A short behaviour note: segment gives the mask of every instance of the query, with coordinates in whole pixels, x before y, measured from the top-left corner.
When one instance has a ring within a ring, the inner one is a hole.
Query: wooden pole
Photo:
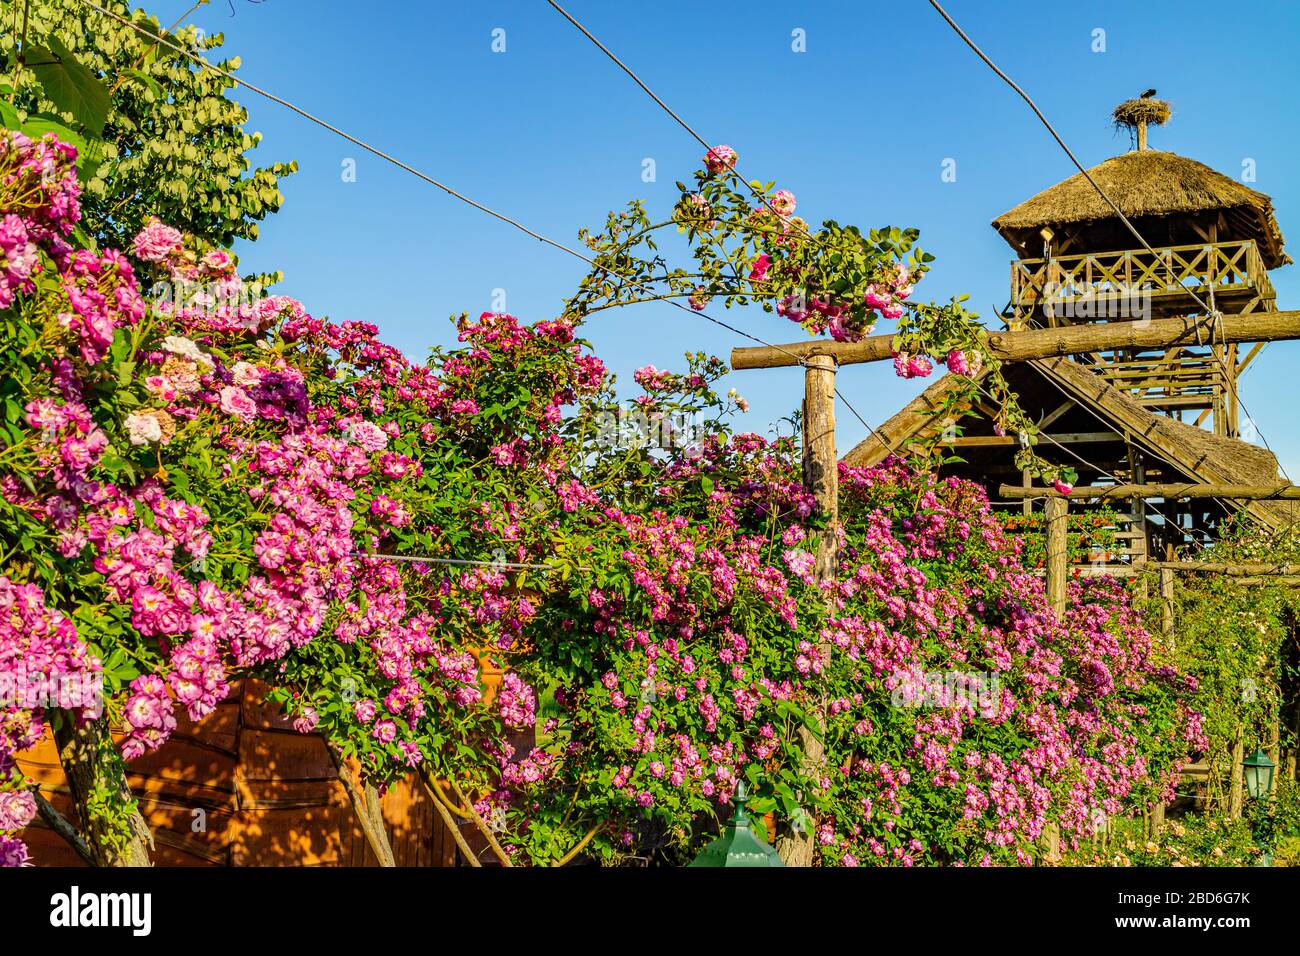
[[[1058,617],[1063,619],[1066,609],[1066,581],[1068,557],[1068,502],[1062,498],[1048,498],[1045,504],[1046,532],[1046,585],[1047,597]],[[1059,829],[1053,822],[1044,829],[1043,838],[1047,863],[1056,863],[1060,860]]]
[[[1219,324],[1210,316],[1157,319],[1146,322],[1117,322],[1004,332],[988,332],[983,335],[984,345],[995,359],[1006,363],[1128,348],[1143,349],[1202,344],[1209,341],[1232,342],[1257,342],[1300,338],[1300,310],[1223,315]],[[732,349],[731,364],[735,370],[798,366],[811,355],[830,356],[840,365],[874,362],[893,358],[893,335],[877,335],[850,344],[816,340],[772,346],[743,347]]]
[[[1199,499],[1209,498],[1251,500],[1300,500],[1300,486],[1279,483],[1266,485],[1183,483],[1121,484],[1106,486],[1073,488],[1069,493],[1062,493],[1051,487],[1027,487],[1004,483],[999,486],[999,495],[1005,499],[1044,498],[1058,497],[1076,500],[1105,500],[1126,498]]]
[[[1243,739],[1243,731],[1239,727],[1236,740],[1233,746],[1231,763],[1230,800],[1229,810],[1231,818],[1238,818],[1242,817],[1243,801],[1244,746]]]
[[[1159,570],[1161,597],[1161,631],[1166,647],[1170,650],[1174,649],[1174,570],[1163,566]]]
[[[1046,500],[1046,514],[1047,532],[1046,549],[1047,553],[1046,586],[1048,599],[1059,616],[1063,616],[1066,609],[1066,585],[1068,565],[1068,502],[1063,498],[1056,497]]]
[[[805,365],[805,395],[803,405],[803,483],[814,495],[818,515],[827,521],[826,530],[814,532],[810,541],[816,558],[815,577],[819,583],[834,580],[836,568],[838,513],[838,460],[835,442],[835,359],[828,355],[811,355]],[[820,774],[825,763],[825,749],[822,737],[824,700],[814,716],[815,730],[803,725],[798,730],[801,749],[801,771],[805,778],[814,779]],[[815,858],[814,828],[806,826],[799,832],[783,829],[776,840],[776,847],[786,866],[812,866]]]
[[[1066,610],[1066,581],[1068,558],[1068,502],[1062,498],[1048,498],[1045,504],[1046,532],[1046,589],[1048,599],[1059,618],[1063,618]],[[1059,827],[1053,822],[1044,829],[1043,838],[1047,863],[1055,863],[1060,861]]]
[[[1156,803],[1151,812],[1150,817],[1150,830],[1152,838],[1157,837],[1164,827],[1166,811],[1166,804],[1162,801]]]
[[[809,359],[805,373],[805,393],[803,417],[804,446],[803,451],[804,484],[815,496],[818,512],[829,522],[829,531],[817,533],[817,574],[819,582],[833,579],[836,547],[835,529],[838,519],[838,463],[835,439],[835,392],[836,360],[828,355],[817,355]]]
[[[1063,498],[1048,498],[1045,503],[1046,533],[1046,589],[1048,599],[1059,618],[1064,618],[1067,606],[1068,540],[1068,502]],[[1057,863],[1061,857],[1060,850],[1059,827],[1053,823],[1046,826],[1043,834],[1046,862]]]
[[[1283,576],[1300,574],[1300,566],[1288,563],[1264,562],[1238,562],[1234,563],[1186,561],[1154,561],[1146,563],[1148,567],[1175,572],[1217,574],[1228,576],[1279,575]]]

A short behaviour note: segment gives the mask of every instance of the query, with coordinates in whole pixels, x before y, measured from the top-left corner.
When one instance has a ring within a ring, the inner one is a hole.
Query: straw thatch
[[[1267,269],[1291,262],[1283,249],[1284,241],[1270,198],[1192,159],[1166,151],[1139,150],[1114,157],[1088,170],[1095,181],[1130,219],[1160,217],[1173,218],[1220,212],[1224,217],[1219,240],[1255,239]],[[1022,254],[1041,241],[1036,238],[1041,227],[1118,220],[1114,212],[1082,174],[1078,174],[1037,194],[993,221],[993,227]]]
[[[1134,130],[1142,123],[1150,125],[1165,125],[1172,116],[1172,108],[1169,102],[1151,97],[1130,99],[1118,105],[1113,112],[1113,120],[1116,126]]]

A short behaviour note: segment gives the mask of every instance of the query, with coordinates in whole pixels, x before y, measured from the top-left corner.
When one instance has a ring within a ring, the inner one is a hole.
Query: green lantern
[[[1268,797],[1272,789],[1275,764],[1262,749],[1258,749],[1243,761],[1243,765],[1247,790],[1251,798],[1257,800]]]
[[[743,780],[738,786],[734,796],[735,812],[722,834],[708,845],[688,866],[694,867],[780,867],[785,866],[775,850],[757,837],[745,812],[747,796]]]

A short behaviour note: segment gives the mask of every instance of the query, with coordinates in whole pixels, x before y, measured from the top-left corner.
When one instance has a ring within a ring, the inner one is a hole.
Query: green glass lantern
[[[1243,765],[1247,790],[1251,798],[1256,800],[1267,797],[1272,789],[1275,764],[1262,749],[1258,749],[1243,761]]]
[[[694,867],[780,867],[785,866],[776,850],[758,838],[745,811],[747,796],[743,780],[738,786],[734,796],[735,812],[722,834],[708,845],[688,866]]]

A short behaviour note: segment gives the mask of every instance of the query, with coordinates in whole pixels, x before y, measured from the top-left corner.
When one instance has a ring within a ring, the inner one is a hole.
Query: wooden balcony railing
[[[1014,260],[1011,264],[1011,306],[1018,315],[1039,311],[1064,321],[1147,317],[1141,314],[1142,303],[1154,298],[1185,295],[1190,289],[1205,299],[1212,289],[1216,298],[1249,292],[1267,299],[1276,296],[1254,240],[1159,248],[1153,254],[1145,249],[1072,255],[1043,259]]]

